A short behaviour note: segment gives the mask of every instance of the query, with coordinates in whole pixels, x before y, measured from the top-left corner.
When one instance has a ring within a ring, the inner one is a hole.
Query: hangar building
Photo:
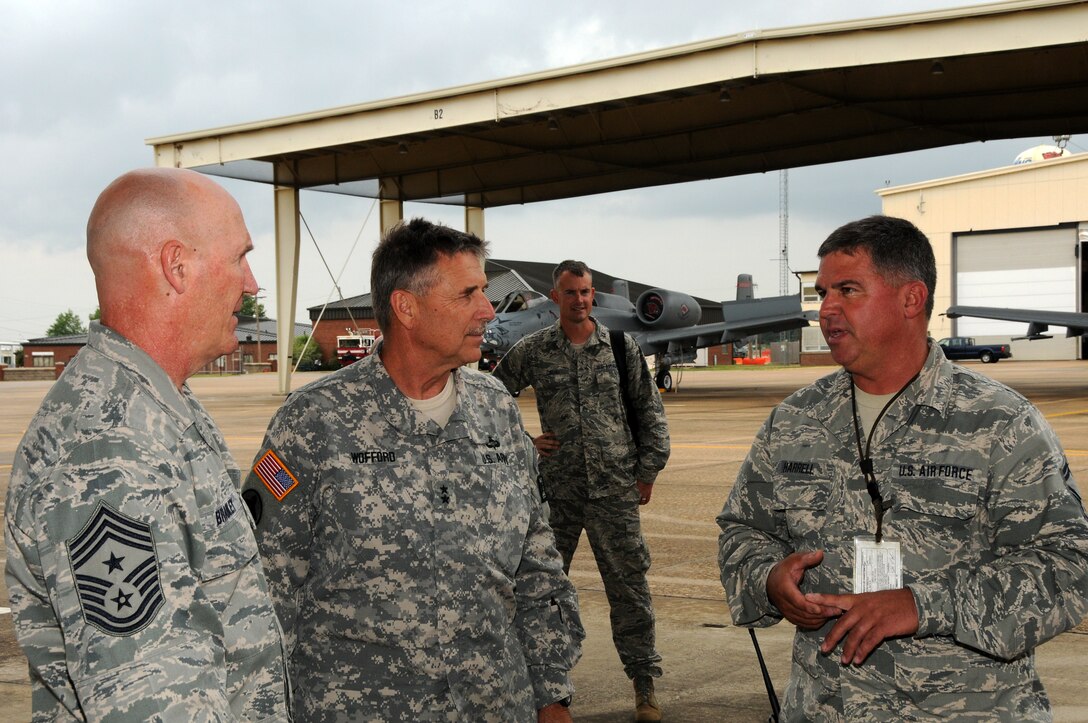
[[[1085,311],[1088,300],[1088,271],[1084,260],[1088,245],[1088,152],[1030,161],[1023,153],[1015,165],[974,173],[878,190],[885,214],[905,218],[916,224],[932,241],[938,266],[938,283],[930,332],[933,337],[972,336],[982,342],[1003,342],[1026,333],[1027,324],[965,317],[953,320],[940,314],[952,304],[1079,312]],[[1054,327],[1052,339],[1012,341],[1014,359],[1088,359],[1088,338],[1065,338],[1063,327]]]
[[[934,248],[938,273],[934,312],[929,329],[931,337],[971,336],[981,343],[1005,343],[1027,333],[1027,324],[965,317],[950,319],[942,314],[952,304],[1075,312],[1088,310],[1088,153],[1059,155],[1042,147],[1044,153],[1022,154],[1014,165],[968,174],[877,190],[885,214],[910,220],[928,236]],[[1050,331],[1053,338],[1033,341],[1012,340],[1013,359],[1088,359],[1088,337],[1065,338],[1065,328],[1055,326]],[[832,363],[816,326],[803,330],[802,363]],[[806,309],[819,308],[813,287],[816,271],[801,273],[802,300]]]

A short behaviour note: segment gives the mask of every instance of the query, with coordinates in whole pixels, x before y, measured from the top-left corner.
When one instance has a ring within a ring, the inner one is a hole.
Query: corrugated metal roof
[[[262,316],[259,325],[254,317],[241,317],[235,331],[235,335],[239,342],[255,342],[259,339],[262,343],[267,342],[275,342],[277,338],[276,320]],[[312,325],[304,323],[295,323],[293,337],[308,335],[312,332]]]
[[[528,286],[515,272],[503,270],[492,275],[488,274],[488,287],[486,291],[487,298],[494,304],[498,303],[504,299],[511,293],[525,291]]]
[[[327,304],[326,309],[347,308],[372,307],[370,292],[359,295],[350,297],[342,300],[332,301]],[[316,306],[311,308],[320,308],[320,306]]]
[[[86,345],[88,338],[88,333],[50,337],[40,337],[23,342],[24,346],[40,345],[45,346],[70,345]]]

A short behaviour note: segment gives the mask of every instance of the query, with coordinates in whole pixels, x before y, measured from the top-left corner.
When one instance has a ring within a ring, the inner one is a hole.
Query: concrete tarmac
[[[766,721],[770,707],[747,630],[732,627],[718,578],[715,516],[719,512],[756,431],[774,404],[796,389],[831,371],[827,368],[779,368],[737,367],[719,371],[686,370],[677,375],[676,391],[664,396],[673,442],[672,458],[657,482],[651,503],[643,509],[644,528],[653,559],[649,577],[657,616],[658,645],[666,675],[658,682],[658,697],[668,722]],[[597,723],[631,721],[634,697],[611,642],[607,601],[585,538],[570,571],[579,593],[587,635],[583,658],[573,674],[578,691],[571,710],[576,720]],[[969,366],[1011,385],[1038,405],[1059,434],[1080,488],[1088,492],[1088,362],[1022,362],[1014,360],[988,366],[972,362]],[[281,402],[273,374],[200,378],[189,383],[219,424],[238,463],[247,468],[258,448],[268,421]],[[1084,688],[1088,641],[1087,621],[1037,649],[1038,665],[1058,722],[1088,721],[1088,700]],[[5,497],[14,450],[51,382],[4,382],[0,384],[0,501]],[[3,721],[29,721],[30,698],[25,661],[14,640],[10,613],[0,614],[0,709]],[[792,627],[785,623],[757,633],[775,686],[781,692],[788,678]],[[530,432],[540,431],[531,390],[518,399]],[[294,375],[295,389],[318,375],[307,373]],[[7,606],[7,590],[0,588],[0,606]]]

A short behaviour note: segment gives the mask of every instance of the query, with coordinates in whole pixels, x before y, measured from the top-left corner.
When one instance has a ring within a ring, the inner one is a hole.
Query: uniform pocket
[[[935,516],[955,520],[965,520],[974,516],[978,507],[980,486],[978,482],[972,479],[961,479],[941,478],[939,479],[919,479],[915,481],[898,481],[895,497],[891,502],[892,509],[908,514],[919,515],[927,517]]]
[[[897,480],[889,500],[889,511],[886,515],[884,531],[889,538],[900,542],[903,556],[904,584],[931,582],[942,578],[950,568],[977,563],[978,551],[971,548],[967,541],[974,538],[969,529],[974,525],[979,506],[980,484],[972,479],[925,479]]]
[[[245,510],[245,504],[238,495],[232,492],[230,498],[216,509],[217,518],[205,525],[207,531],[205,560],[199,571],[202,582],[208,582],[240,570],[258,555],[257,543]],[[234,510],[228,517],[224,518],[228,510]]]
[[[828,512],[832,494],[832,483],[828,480],[796,480],[788,479],[774,485],[775,508],[784,515],[789,533],[792,539],[814,542],[828,521]]]

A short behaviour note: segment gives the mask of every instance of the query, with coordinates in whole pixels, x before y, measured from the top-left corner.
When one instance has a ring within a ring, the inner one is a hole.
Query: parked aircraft
[[[950,318],[965,316],[1028,323],[1027,335],[1013,339],[1039,340],[1052,337],[1046,333],[1051,325],[1067,327],[1066,337],[1082,336],[1088,329],[1088,313],[1017,309],[1009,308],[965,306],[953,305],[944,313]]]
[[[799,295],[790,295],[759,299],[752,298],[751,275],[738,275],[737,300],[722,302],[723,322],[700,324],[702,309],[693,297],[683,293],[659,288],[652,288],[642,293],[633,304],[624,295],[599,292],[595,294],[593,316],[609,329],[626,331],[638,341],[644,354],[656,356],[656,382],[660,388],[672,389],[671,365],[694,362],[697,349],[728,343],[735,343],[757,334],[778,332],[807,326],[811,318],[801,310]],[[496,308],[496,315],[484,332],[482,368],[491,367],[524,336],[555,323],[558,317],[558,306],[546,296],[534,291],[510,293]]]

